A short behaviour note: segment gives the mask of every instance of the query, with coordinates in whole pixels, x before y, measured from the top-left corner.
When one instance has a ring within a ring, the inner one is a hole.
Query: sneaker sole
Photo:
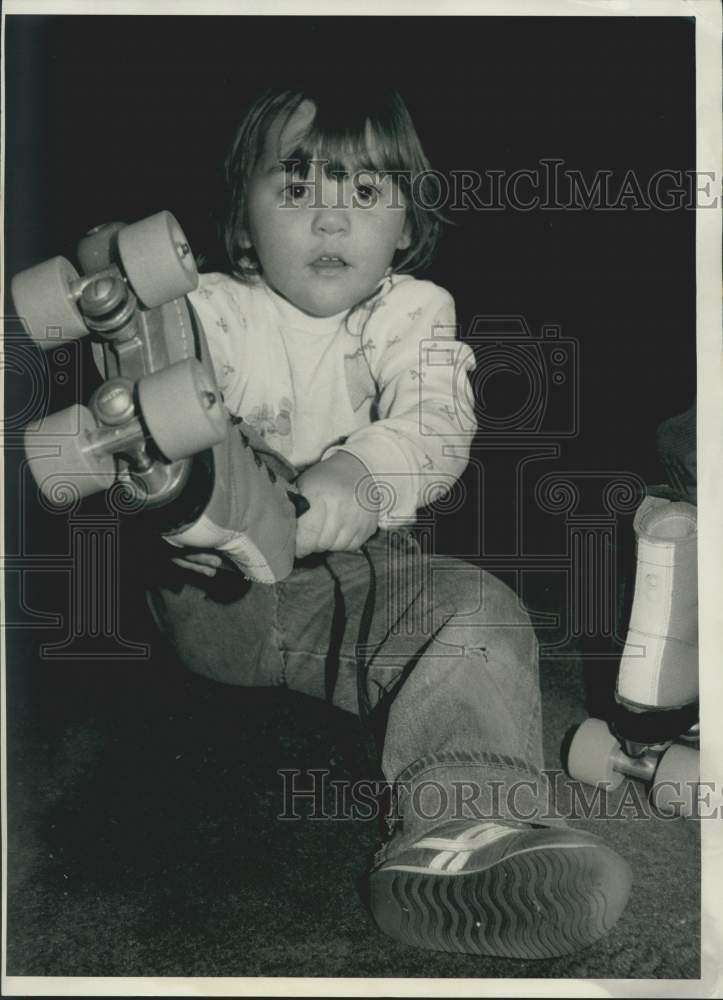
[[[448,874],[390,866],[373,873],[370,880],[371,909],[381,930],[402,943],[427,949],[524,959],[547,958],[571,953],[593,944],[615,924],[627,902],[632,878],[630,866],[607,846],[567,846],[556,849],[550,846],[519,853],[506,858],[487,869]]]

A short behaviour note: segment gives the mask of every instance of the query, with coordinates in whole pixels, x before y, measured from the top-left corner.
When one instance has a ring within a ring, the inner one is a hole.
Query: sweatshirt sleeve
[[[400,279],[380,301],[362,330],[362,346],[377,388],[376,409],[378,420],[350,434],[344,443],[327,450],[324,459],[340,449],[354,455],[368,468],[381,497],[380,527],[387,529],[414,521],[417,510],[449,492],[468,464],[471,439],[476,429],[468,374],[476,363],[471,348],[458,340],[454,302],[449,293],[431,282]]]
[[[244,385],[243,359],[247,354],[247,320],[234,283],[223,274],[201,274],[198,288],[187,295],[205,335],[218,385],[228,409],[234,412],[239,404],[243,393]]]

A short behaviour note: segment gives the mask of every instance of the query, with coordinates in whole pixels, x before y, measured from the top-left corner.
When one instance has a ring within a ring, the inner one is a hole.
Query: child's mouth
[[[313,261],[311,266],[318,271],[327,272],[336,272],[345,269],[348,265],[341,257],[334,255],[322,255]]]

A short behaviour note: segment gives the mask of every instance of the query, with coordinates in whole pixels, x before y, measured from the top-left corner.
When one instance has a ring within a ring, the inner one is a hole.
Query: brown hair
[[[223,227],[224,243],[233,274],[242,280],[250,280],[259,273],[259,266],[240,244],[241,233],[248,230],[247,194],[251,176],[263,153],[267,134],[272,124],[280,118],[287,121],[306,99],[314,103],[317,112],[295,150],[285,158],[299,162],[301,173],[313,159],[326,161],[325,170],[330,173],[351,168],[392,173],[405,199],[408,218],[411,225],[410,248],[398,252],[392,268],[397,273],[407,273],[423,269],[432,259],[445,217],[435,205],[438,200],[437,180],[432,172],[406,105],[397,89],[365,83],[343,87],[327,80],[323,85],[267,87],[250,105],[236,133],[225,163],[227,205]],[[369,151],[367,140],[369,130],[374,138],[374,152]]]

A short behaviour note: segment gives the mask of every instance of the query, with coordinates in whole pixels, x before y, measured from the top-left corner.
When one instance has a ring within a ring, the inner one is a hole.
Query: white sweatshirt
[[[373,299],[357,310],[319,319],[302,312],[259,280],[252,285],[215,273],[201,276],[199,288],[188,296],[203,326],[226,407],[246,421],[300,471],[342,449],[362,461],[371,474],[367,489],[375,485],[383,497],[380,522],[382,528],[413,522],[416,510],[449,491],[466,466],[475,425],[467,373],[475,365],[472,349],[456,340],[455,311],[451,295],[434,283],[399,274],[385,277]]]

